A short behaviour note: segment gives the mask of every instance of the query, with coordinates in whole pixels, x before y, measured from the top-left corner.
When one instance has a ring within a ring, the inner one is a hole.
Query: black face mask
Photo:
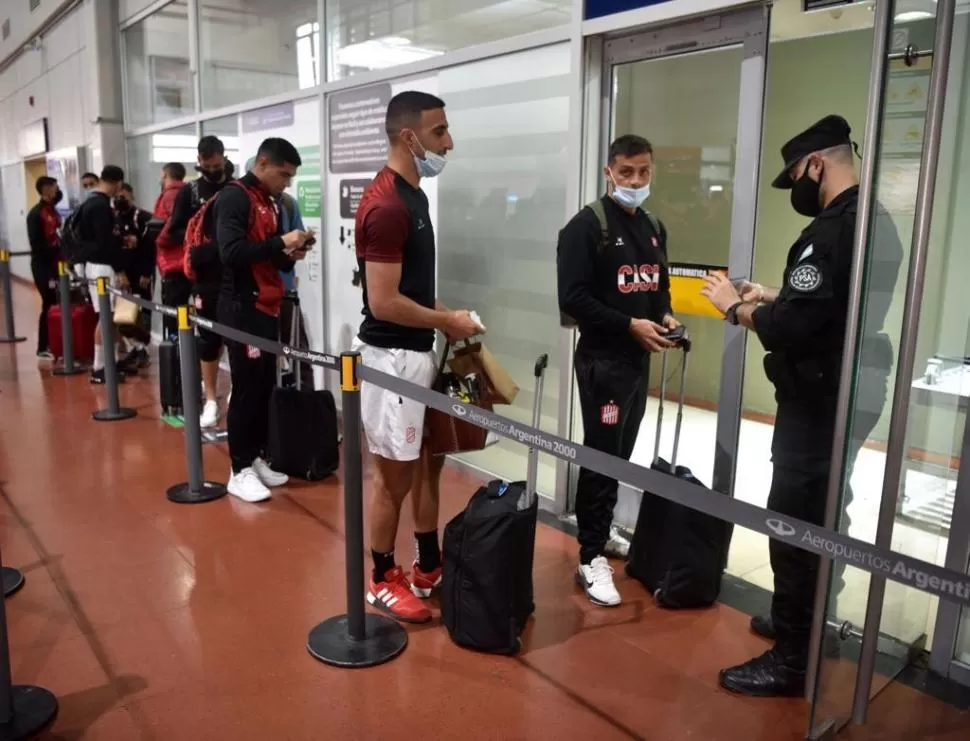
[[[807,167],[805,173],[798,179],[794,181],[790,196],[792,208],[798,213],[809,218],[815,218],[822,212],[820,193],[821,181],[816,181],[809,177]]]
[[[117,197],[115,200],[115,207],[118,211],[123,212],[127,211],[130,207],[130,203],[127,198],[121,197]]]
[[[61,190],[57,190],[52,200],[53,203],[56,204],[60,203],[63,199],[63,193]]]
[[[202,175],[209,183],[216,184],[220,183],[223,179],[225,175],[225,171],[221,169],[213,171],[205,170],[199,170]]]

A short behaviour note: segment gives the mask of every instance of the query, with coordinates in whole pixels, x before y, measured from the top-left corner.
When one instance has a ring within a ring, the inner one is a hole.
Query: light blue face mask
[[[623,187],[616,184],[615,177],[610,173],[614,186],[612,197],[620,206],[631,209],[636,209],[649,197],[651,187],[649,183],[641,188],[635,188]]]
[[[415,162],[416,168],[418,173],[421,178],[433,178],[438,176],[443,170],[447,162],[446,157],[425,149],[425,155],[423,159],[414,154],[414,150],[409,147]]]

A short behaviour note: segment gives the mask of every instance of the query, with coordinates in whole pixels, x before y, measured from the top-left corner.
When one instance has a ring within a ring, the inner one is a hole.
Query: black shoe
[[[104,369],[92,370],[90,376],[90,383],[94,385],[104,385],[106,382]],[[126,375],[119,369],[117,376],[117,383],[122,384],[126,382]]]
[[[744,664],[721,671],[719,677],[720,686],[734,693],[753,697],[799,697],[804,695],[806,678],[805,669],[791,666],[775,650],[771,650],[749,661]]]
[[[762,616],[755,616],[751,618],[750,625],[751,631],[756,635],[767,640],[775,641],[776,637],[776,632],[772,621],[770,617]],[[837,631],[834,630],[830,627],[826,627],[824,643],[824,653],[827,658],[838,658],[841,654],[841,641]]]
[[[751,618],[750,625],[751,631],[758,636],[768,640],[775,640],[776,634],[773,623],[770,617],[762,616],[755,616]]]

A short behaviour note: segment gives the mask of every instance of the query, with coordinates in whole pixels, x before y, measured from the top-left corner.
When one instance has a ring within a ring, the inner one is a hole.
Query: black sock
[[[372,550],[372,556],[374,564],[373,579],[375,583],[381,583],[385,581],[387,573],[395,567],[394,550],[387,553],[382,553]]]
[[[438,531],[434,530],[427,533],[415,533],[419,568],[425,573],[430,573],[441,566],[441,554],[438,537]]]

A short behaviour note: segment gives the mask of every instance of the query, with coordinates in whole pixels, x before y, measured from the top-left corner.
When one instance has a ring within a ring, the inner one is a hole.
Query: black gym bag
[[[464,647],[485,652],[510,655],[519,651],[521,644],[520,636],[535,607],[533,596],[533,566],[538,506],[536,492],[538,450],[529,449],[527,482],[508,483],[496,480],[481,488],[473,495],[466,508],[448,523],[443,533],[442,619],[453,641]],[[535,400],[533,410],[533,427],[539,427],[544,372],[548,358],[544,354],[535,365]]]

